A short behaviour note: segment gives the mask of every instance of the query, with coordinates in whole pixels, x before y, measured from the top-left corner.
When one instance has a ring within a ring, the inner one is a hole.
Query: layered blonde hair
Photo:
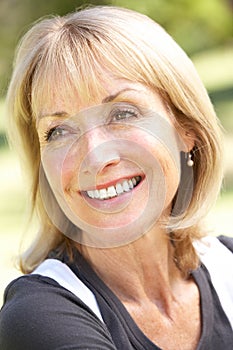
[[[9,130],[10,139],[20,153],[23,167],[27,171],[32,210],[38,215],[40,227],[37,237],[31,246],[21,257],[21,268],[24,273],[32,271],[55,247],[73,244],[52,223],[44,207],[39,188],[40,149],[36,127],[36,117],[45,99],[52,98],[56,88],[67,94],[76,94],[87,102],[101,89],[101,74],[103,67],[114,76],[143,84],[159,92],[176,119],[177,125],[195,137],[194,160],[194,186],[190,203],[177,222],[170,227],[175,247],[175,258],[184,275],[198,266],[198,259],[192,244],[193,240],[200,238],[202,231],[198,225],[202,216],[215,200],[220,188],[222,177],[221,131],[213,108],[206,91],[192,63],[184,52],[162,28],[148,17],[130,10],[108,6],[87,8],[61,17],[57,16],[43,19],[34,25],[21,40],[17,52],[14,69],[7,96],[10,123]]]

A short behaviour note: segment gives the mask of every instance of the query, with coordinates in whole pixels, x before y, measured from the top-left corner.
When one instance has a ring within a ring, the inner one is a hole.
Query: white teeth
[[[109,188],[108,186],[107,193],[108,197],[113,197],[117,195],[115,194],[117,194],[114,186],[110,186]]]
[[[128,180],[129,188],[132,189],[133,189],[134,186],[132,180],[130,180],[132,179]]]
[[[126,192],[130,191],[130,190],[129,186],[128,181],[124,181],[123,184],[123,190]]]
[[[99,190],[99,193],[100,197],[98,198],[102,199],[106,199],[107,197],[107,193],[106,189],[103,189]]]
[[[92,191],[87,191],[87,193],[90,198],[94,198],[94,192]]]
[[[114,186],[109,186],[108,188],[104,188],[99,190],[91,190],[87,191],[87,193],[88,197],[102,200],[115,197],[121,195],[122,193],[131,191],[141,180],[141,176],[137,176],[128,180],[124,180],[123,183],[118,183]]]
[[[116,190],[117,194],[120,194],[124,192],[122,185],[119,183],[117,183],[116,186]]]
[[[94,192],[94,198],[98,199],[100,197],[99,192],[100,191],[96,190]]]

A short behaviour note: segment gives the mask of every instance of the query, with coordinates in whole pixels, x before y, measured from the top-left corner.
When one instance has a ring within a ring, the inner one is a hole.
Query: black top
[[[0,314],[0,350],[69,350],[74,349],[117,350],[156,350],[160,349],[147,338],[138,327],[120,301],[95,273],[81,255],[77,251],[76,263],[70,264],[64,256],[63,260],[94,294],[97,300],[104,322],[103,324],[97,317],[80,299],[53,280],[39,275],[31,275],[23,276],[10,283],[5,292],[4,305]],[[223,310],[218,297],[213,286],[208,272],[203,264],[192,273],[200,292],[202,323],[202,334],[197,350],[233,350],[233,334],[231,326]],[[224,242],[233,252],[233,239],[222,238]]]

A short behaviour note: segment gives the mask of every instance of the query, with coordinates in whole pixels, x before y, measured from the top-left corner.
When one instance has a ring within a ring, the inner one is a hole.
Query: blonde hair
[[[190,203],[179,220],[170,227],[175,246],[175,258],[184,274],[197,267],[198,261],[192,242],[203,234],[198,226],[201,217],[215,200],[220,188],[222,176],[221,134],[219,124],[205,88],[200,80],[192,63],[184,52],[162,28],[148,17],[130,10],[108,6],[89,8],[60,17],[58,16],[41,20],[32,27],[22,39],[17,51],[14,70],[7,97],[10,121],[10,138],[20,152],[23,165],[27,170],[32,206],[32,210],[37,212],[40,224],[40,229],[36,240],[21,259],[21,268],[23,272],[29,272],[43,260],[52,249],[65,242],[69,247],[70,242],[52,223],[44,208],[39,189],[40,150],[35,122],[36,116],[45,98],[51,97],[55,87],[66,93],[76,93],[88,102],[93,94],[101,90],[101,72],[103,67],[114,76],[141,83],[160,93],[175,117],[177,125],[195,136],[194,161],[194,186]]]

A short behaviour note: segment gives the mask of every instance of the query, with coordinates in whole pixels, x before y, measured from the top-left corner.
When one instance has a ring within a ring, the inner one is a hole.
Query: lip
[[[141,178],[141,183],[144,180],[145,176],[144,174],[138,174],[134,175],[130,175],[125,177],[116,178],[118,179],[114,180],[100,184],[99,184],[95,186],[86,188],[87,189],[83,190],[78,191],[82,194],[85,194],[85,192],[92,190],[92,191],[97,190],[99,190],[110,187],[110,186],[114,186],[118,183],[121,183],[126,180],[132,179],[134,177],[140,176]]]
[[[143,185],[145,181],[145,175],[135,175],[137,176],[141,176],[141,180],[139,184],[132,189],[131,191],[122,193],[121,195],[111,198],[103,200],[99,200],[95,198],[91,198],[87,195],[86,191],[81,191],[80,193],[87,203],[92,207],[99,210],[108,211],[111,209],[111,213],[120,211],[121,210],[128,205],[128,204],[132,197]],[[128,179],[131,179],[131,176],[127,177],[121,178],[121,180],[117,180],[117,182],[113,181],[111,183],[112,185],[115,184],[120,181]],[[100,187],[100,184],[99,187],[100,189],[106,187]],[[106,184],[103,185],[106,186]]]

